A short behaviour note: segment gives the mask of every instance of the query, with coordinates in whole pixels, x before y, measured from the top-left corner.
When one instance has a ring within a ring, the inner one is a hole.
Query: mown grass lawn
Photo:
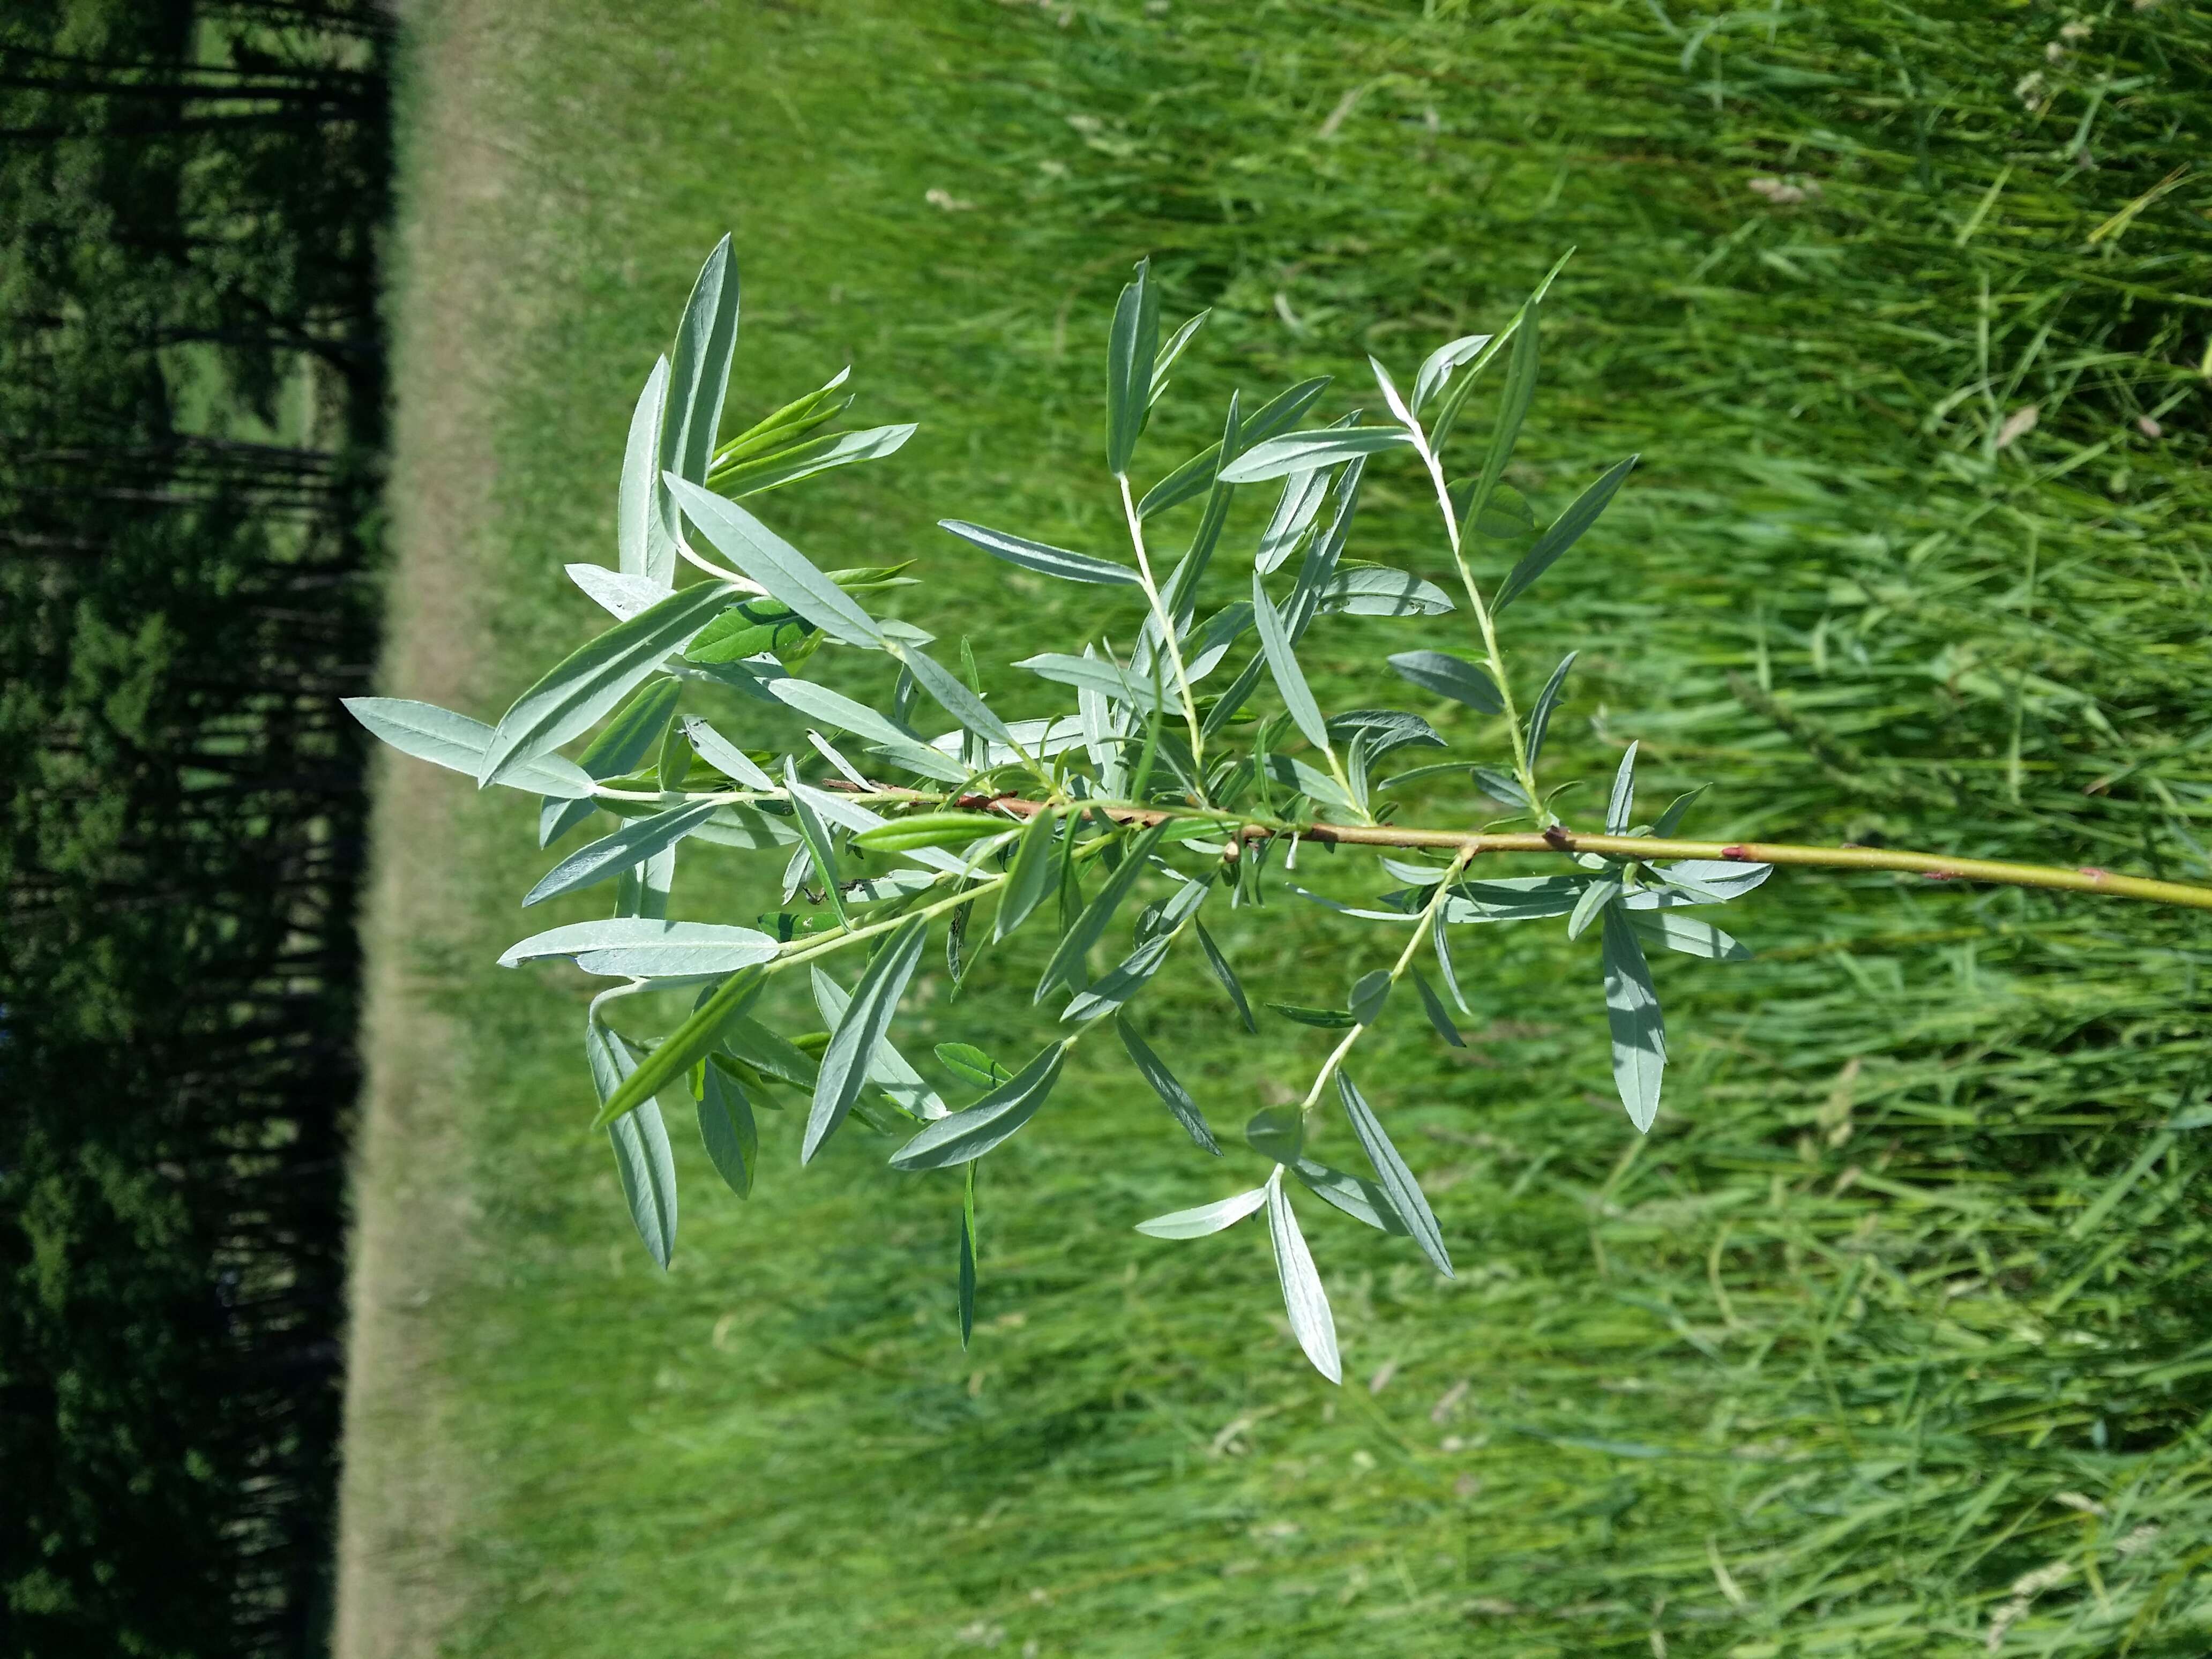
[[[2212,1352],[2202,1101],[2212,1064],[2202,922],[2112,905],[1869,879],[1778,879],[1730,918],[1760,961],[1659,965],[1674,1057],[1658,1127],[1638,1139],[1612,1102],[1594,945],[1505,929],[1471,963],[1474,1042],[1454,1054],[1401,1019],[1363,1075],[1427,1182],[1462,1268],[1455,1282],[1350,1223],[1309,1224],[1346,1345],[1346,1386],[1319,1383],[1288,1340],[1257,1230],[1169,1246],[1129,1224],[1249,1182],[1194,1152],[1118,1056],[1082,1049],[1049,1109],[987,1166],[980,1329],[963,1355],[953,1325],[957,1182],[894,1178],[857,1133],[801,1175],[788,1114],[749,1205],[723,1194],[686,1135],[677,1265],[660,1275],[629,1232],[580,1061],[581,976],[494,969],[539,867],[526,803],[444,777],[386,799],[380,1054],[441,1150],[364,1180],[362,1204],[416,1275],[361,1306],[361,1352],[407,1352],[418,1369],[368,1376],[349,1480],[349,1647],[379,1652],[380,1598],[432,1597],[451,1653],[1705,1655],[2203,1652]],[[447,0],[417,36],[395,507],[436,483],[404,550],[394,690],[437,685],[487,718],[595,623],[562,566],[612,558],[613,485],[630,404],[714,240],[734,228],[746,292],[731,418],[748,420],[852,363],[865,420],[924,422],[896,459],[766,499],[769,521],[830,565],[919,559],[902,613],[974,645],[1008,709],[1044,708],[1000,662],[1135,621],[963,551],[932,524],[958,516],[1103,551],[1117,530],[1098,437],[1104,321],[1131,262],[1152,254],[1173,315],[1213,311],[1146,443],[1154,472],[1207,442],[1227,394],[1334,373],[1330,412],[1373,398],[1365,354],[1405,374],[1441,338],[1497,324],[1562,250],[1579,249],[1547,313],[1547,377],[1514,477],[1547,513],[1625,452],[1644,462],[1602,527],[1510,616],[1524,696],[1566,647],[1583,653],[1554,744],[1589,805],[1632,738],[1655,793],[1710,780],[1712,834],[1875,841],[2203,878],[2212,799],[2204,419],[2209,185],[2177,169],[2203,147],[2212,28],[2191,10],[1834,5],[1802,15],[1626,5],[918,3],[532,7]],[[1276,1020],[1249,1039],[1195,969],[1152,994],[1151,1025],[1221,1123],[1303,1085],[1325,1037]],[[1336,998],[1364,936],[1285,895],[1222,929],[1248,980],[1290,1001]],[[910,1052],[956,1036],[1017,1054],[1035,1034],[1020,1002],[921,978],[901,1026]],[[1310,647],[1324,705],[1375,701],[1383,653],[1447,639],[1445,626],[1342,622]],[[1414,479],[1370,483],[1353,551],[1435,573],[1443,557]],[[752,915],[775,872],[691,853],[679,914]],[[465,115],[496,189],[454,191],[438,137]],[[1408,811],[1446,823],[1486,811],[1451,782]],[[1225,593],[1256,530],[1257,501],[1231,527]]]

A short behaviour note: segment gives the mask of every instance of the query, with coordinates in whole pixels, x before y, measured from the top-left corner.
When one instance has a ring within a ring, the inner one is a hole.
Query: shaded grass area
[[[580,1067],[582,982],[492,970],[538,864],[521,806],[483,798],[459,809],[459,838],[386,853],[468,874],[451,938],[410,955],[424,1001],[458,1016],[473,1245],[428,1320],[459,1453],[455,1651],[1132,1654],[1193,1650],[1671,1654],[2201,1653],[2212,1636],[2204,1415],[2212,1401],[2203,1098],[2212,1073],[2203,924],[2143,910],[1872,879],[1775,881],[1731,924],[1763,953],[1747,968],[1660,964],[1676,1054],[1658,1127],[1638,1140],[1610,1100],[1595,951],[1529,928],[1481,940],[1468,1052],[1388,1025],[1361,1075],[1427,1182],[1462,1271],[1455,1282],[1351,1224],[1310,1226],[1346,1344],[1348,1386],[1326,1389],[1297,1360],[1257,1233],[1162,1246],[1128,1224],[1249,1183],[1195,1157],[1118,1058],[1079,1049],[1052,1107],[987,1168],[981,1329],[964,1357],[952,1331],[957,1182],[892,1180],[860,1134],[798,1176],[795,1121],[769,1121],[763,1190],[740,1206],[678,1136],[686,1206],[675,1271],[655,1274],[628,1231]],[[1628,448],[1645,464],[1599,532],[1509,617],[1521,676],[1583,651],[1556,775],[1600,777],[1639,738],[1652,791],[1714,780],[1697,832],[1878,841],[2203,878],[2212,711],[2206,660],[2204,182],[2172,173],[2203,146],[2209,32],[2198,14],[1837,6],[1804,15],[1604,6],[945,4],[512,10],[489,81],[517,183],[486,222],[506,270],[489,562],[471,605],[495,652],[484,714],[592,623],[562,564],[611,556],[612,480],[629,406],[707,246],[734,223],[748,289],[732,419],[775,405],[851,360],[868,418],[927,422],[894,463],[770,501],[770,520],[829,564],[923,557],[905,613],[1000,660],[1136,620],[960,553],[930,523],[958,515],[1104,551],[1116,526],[1098,465],[1103,319],[1130,260],[1152,252],[1176,311],[1215,308],[1147,447],[1158,469],[1206,441],[1226,392],[1329,371],[1359,400],[1368,350],[1405,372],[1437,338],[1496,323],[1565,245],[1580,246],[1547,319],[1547,377],[1515,478],[1548,512]],[[1221,1122],[1304,1084],[1322,1039],[1279,1023],[1243,1039],[1201,975],[1176,974],[1148,999],[1150,1028]],[[1327,1001],[1374,945],[1287,896],[1222,930],[1249,980]],[[1315,634],[1309,666],[1325,705],[1370,701],[1372,662],[1450,629],[1348,622]],[[999,1001],[953,1002],[942,974],[916,982],[902,1038],[1022,1050],[1033,1030]],[[1443,556],[1411,479],[1370,483],[1353,552],[1435,571]],[[684,914],[751,914],[771,872],[712,878],[693,854]],[[1492,808],[1439,787],[1407,816],[1451,823]],[[1025,984],[1020,951],[981,971]]]

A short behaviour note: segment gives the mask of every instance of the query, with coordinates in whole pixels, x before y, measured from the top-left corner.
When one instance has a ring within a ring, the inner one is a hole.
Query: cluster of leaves
[[[852,1121],[906,1137],[889,1161],[902,1171],[962,1170],[960,1328],[973,1329],[975,1166],[1047,1103],[1074,1044],[1109,1024],[1139,1073],[1198,1149],[1224,1155],[1199,1102],[1142,1033],[1135,1004],[1187,936],[1249,1030],[1254,1002],[1202,918],[1207,903],[1259,904],[1272,884],[1384,931],[1389,961],[1356,975],[1340,1006],[1267,1003],[1279,1018],[1342,1033],[1298,1106],[1254,1111],[1242,1137],[1267,1173],[1237,1196],[1141,1223],[1156,1237],[1197,1238],[1264,1210],[1292,1330],[1315,1366],[1334,1381],[1341,1371],[1330,1308],[1290,1200],[1293,1183],[1364,1224],[1407,1237],[1447,1275],[1449,1251],[1420,1188],[1347,1063],[1404,981],[1442,1042],[1461,1044],[1457,930],[1564,917],[1570,938],[1595,932],[1620,1098],[1639,1131],[1656,1116],[1667,1047],[1645,945],[1723,961],[1747,954],[1726,933],[1682,912],[1738,898],[1768,873],[1759,863],[1575,854],[1573,873],[1474,880],[1466,835],[1403,831],[1391,823],[1391,790],[1449,769],[1543,835],[1560,826],[1538,769],[1574,660],[1559,661],[1522,713],[1495,623],[1592,526],[1635,460],[1608,470],[1547,526],[1504,476],[1536,386],[1543,283],[1497,333],[1457,338],[1428,356],[1407,392],[1372,363],[1388,420],[1303,425],[1329,383],[1298,383],[1249,411],[1232,396],[1219,441],[1138,493],[1130,477],[1148,416],[1204,315],[1165,338],[1146,265],[1122,292],[1108,339],[1105,457],[1130,538],[1127,559],[1060,548],[957,520],[945,530],[1025,571],[1141,598],[1141,619],[1123,650],[1103,636],[1017,665],[1073,705],[1039,718],[1003,719],[985,697],[965,641],[956,673],[915,625],[871,614],[866,596],[908,581],[897,568],[823,571],[739,502],[812,473],[895,452],[913,428],[825,431],[848,404],[843,376],[716,447],[738,319],[738,286],[726,238],[702,270],[676,338],[637,403],[621,479],[617,567],[571,566],[576,585],[617,619],[526,691],[493,726],[416,702],[360,698],[349,706],[370,730],[413,756],[541,796],[541,845],[604,810],[616,826],[556,861],[524,903],[612,883],[616,914],[520,940],[502,963],[562,957],[617,982],[590,1004],[586,1052],[633,1219],[656,1261],[670,1260],[678,1210],[662,1101],[693,1111],[713,1165],[742,1197],[758,1166],[757,1113],[788,1090],[806,1102],[802,1162]],[[1019,1066],[957,1042],[934,1050],[952,1086],[940,1093],[893,1041],[897,1007],[935,932],[957,983],[977,951],[1042,917],[1058,934],[1031,1003],[1059,1005],[1055,1032]],[[1387,659],[1406,685],[1491,718],[1494,754],[1383,770],[1401,752],[1447,748],[1421,714],[1383,706],[1325,713],[1299,664],[1298,647],[1320,617],[1435,617],[1465,609],[1479,656],[1413,649]],[[1451,592],[1414,571],[1346,556],[1366,468],[1409,457],[1434,487]],[[756,927],[668,919],[677,853],[685,842],[781,857],[781,904]],[[1202,606],[1235,491],[1258,483],[1279,489],[1250,564],[1249,594]],[[748,748],[681,705],[692,688],[806,720],[805,750]],[[1379,891],[1353,905],[1299,885],[1295,860],[1308,841],[1372,851]],[[690,1018],[657,1041],[624,1036],[610,1020],[619,998],[666,988],[696,988]],[[779,1034],[751,1012],[773,975],[805,968],[823,1029]],[[1633,746],[1613,781],[1605,821],[1612,837],[1671,836],[1692,797],[1638,823]],[[890,698],[864,702],[798,671],[873,654],[898,665]],[[1493,362],[1504,368],[1489,437],[1464,470],[1445,461],[1475,385]],[[1334,1099],[1371,1168],[1363,1175],[1309,1157],[1306,1132]],[[1162,577],[1147,548],[1167,512],[1194,502],[1199,514],[1186,550]],[[952,723],[934,736],[918,723],[925,699]],[[850,951],[860,969],[848,988],[829,964]],[[1125,912],[1135,918],[1125,948],[1109,943]],[[1477,566],[1506,566],[1486,594]]]

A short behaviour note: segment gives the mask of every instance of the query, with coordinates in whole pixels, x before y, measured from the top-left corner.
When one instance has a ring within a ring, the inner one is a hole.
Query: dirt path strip
[[[437,1653],[466,1602],[455,1561],[463,1497],[434,1307],[463,1275],[471,1205],[460,1130],[459,1053],[439,984],[418,965],[458,928],[460,857],[454,794],[434,772],[380,751],[374,768],[373,872],[362,935],[367,955],[366,1090],[356,1140],[347,1380],[333,1649],[338,1659],[392,1659]],[[483,279],[496,240],[485,234],[510,182],[484,94],[502,10],[489,0],[413,0],[399,94],[403,181],[388,314],[393,337],[395,400],[383,692],[465,708],[483,640],[461,596],[489,556],[491,379],[496,367],[482,349],[496,285]]]

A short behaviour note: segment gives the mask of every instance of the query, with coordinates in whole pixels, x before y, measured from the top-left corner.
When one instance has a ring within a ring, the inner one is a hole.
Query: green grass
[[[857,1133],[801,1176],[788,1115],[748,1206],[678,1136],[685,1206],[675,1271],[655,1273],[627,1227],[580,1064],[581,980],[491,969],[540,864],[520,803],[471,801],[463,833],[382,849],[462,906],[450,943],[410,956],[418,994],[462,1028],[449,1101],[470,1153],[444,1175],[475,1214],[457,1285],[419,1318],[453,1449],[431,1478],[461,1505],[453,1653],[1340,1653],[1895,1655],[2009,1653],[2198,1656],[2211,1644],[2212,1253],[2203,1133],[2160,1129],[2212,1080],[2203,923],[2137,908],[1875,879],[1777,878],[1730,922],[1763,956],[1737,969],[1660,965],[1676,1054],[1658,1127],[1639,1140],[1610,1101],[1595,949],[1506,929],[1474,965],[1480,1040],[1464,1057],[1391,1026],[1361,1075],[1426,1181],[1462,1269],[1455,1283],[1352,1224],[1309,1224],[1346,1344],[1347,1386],[1319,1384],[1286,1337],[1259,1233],[1166,1246],[1128,1231],[1141,1216],[1229,1191],[1113,1056],[1080,1050],[1051,1108],[988,1165],[981,1326],[965,1356],[953,1332],[957,1182],[895,1179]],[[1153,253],[1174,314],[1215,308],[1146,451],[1156,468],[1203,444],[1226,395],[1325,370],[1364,402],[1366,351],[1406,372],[1437,339],[1496,322],[1566,245],[1580,247],[1547,318],[1547,379],[1515,476],[1547,511],[1626,449],[1645,463],[1599,532],[1509,617],[1521,678],[1584,652],[1553,775],[1600,776],[1639,738],[1652,791],[1714,780],[1699,832],[1893,842],[2202,878],[2212,789],[2203,371],[2212,186],[2195,174],[2095,235],[2205,145],[2212,32],[2191,9],[2116,9],[2049,62],[2065,11],[1844,3],[1784,17],[1605,5],[851,3],[506,6],[488,99],[511,177],[483,221],[504,322],[466,365],[416,363],[401,412],[468,377],[495,400],[486,569],[469,607],[487,716],[592,624],[562,565],[611,557],[611,494],[629,407],[706,248],[733,226],[747,285],[732,418],[771,407],[852,361],[866,418],[926,422],[896,460],[770,499],[770,521],[830,564],[923,558],[904,613],[1001,661],[1102,627],[1094,603],[963,554],[931,521],[952,515],[1109,550],[1116,518],[1099,465],[1104,319],[1130,261]],[[1202,975],[1154,993],[1151,1021],[1220,1124],[1310,1075],[1319,1034],[1237,1035]],[[1363,936],[1287,896],[1224,929],[1249,978],[1310,1002],[1337,994]],[[1374,700],[1374,659],[1449,631],[1347,622],[1316,633],[1310,665],[1325,705]],[[1019,1051],[1018,999],[951,1001],[942,975],[920,981],[901,1027],[912,1051],[955,1035]],[[1435,568],[1441,553],[1410,478],[1371,485],[1353,550]],[[678,891],[684,914],[758,909],[763,872],[714,876],[699,854]],[[2040,423],[2000,451],[1999,428],[2031,403]],[[1450,823],[1470,805],[1439,791],[1419,815]],[[435,298],[418,269],[395,321]],[[410,147],[416,199],[441,155]]]

